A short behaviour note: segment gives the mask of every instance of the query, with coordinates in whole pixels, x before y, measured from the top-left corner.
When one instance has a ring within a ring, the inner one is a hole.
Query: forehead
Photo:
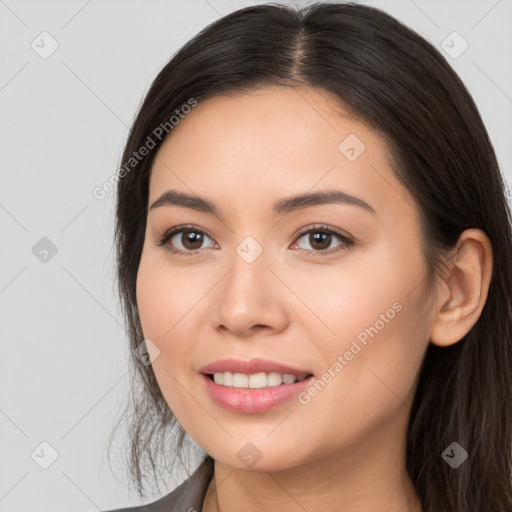
[[[166,190],[171,188],[221,200],[225,205],[232,201],[244,201],[246,206],[264,201],[274,203],[272,198],[288,196],[316,189],[336,188],[363,198],[377,209],[381,205],[393,206],[405,201],[410,209],[412,200],[392,171],[390,157],[385,140],[371,127],[351,116],[333,96],[323,90],[308,88],[295,89],[284,87],[273,87],[210,98],[200,103],[175,126],[160,148],[153,163],[150,184],[150,203]]]

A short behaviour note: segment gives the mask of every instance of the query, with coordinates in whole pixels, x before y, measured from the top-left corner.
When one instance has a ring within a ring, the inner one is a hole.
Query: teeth
[[[276,372],[263,373],[263,372],[247,375],[248,374],[225,372],[218,372],[213,374],[214,381],[218,384],[230,387],[241,388],[261,388],[278,386],[282,384],[291,384],[302,379],[297,379],[295,375],[289,374],[283,374]]]
[[[282,378],[284,384],[291,384],[293,383],[297,380],[295,376],[290,374],[284,374]]]
[[[222,376],[222,380],[221,384],[227,386],[232,386],[233,382],[233,374],[229,372],[223,372],[225,373],[216,374]]]
[[[233,373],[232,384],[230,384],[234,387],[241,388],[247,388],[249,383],[249,379],[248,375],[244,374],[236,373],[234,375]]]

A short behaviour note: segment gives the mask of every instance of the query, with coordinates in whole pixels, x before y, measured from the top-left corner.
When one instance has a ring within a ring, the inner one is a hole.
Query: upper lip
[[[225,372],[249,374],[276,372],[283,374],[290,374],[294,375],[298,378],[307,376],[312,374],[307,370],[295,368],[273,361],[256,358],[248,360],[244,360],[230,358],[215,361],[204,366],[199,371],[204,374],[213,374],[219,372]]]

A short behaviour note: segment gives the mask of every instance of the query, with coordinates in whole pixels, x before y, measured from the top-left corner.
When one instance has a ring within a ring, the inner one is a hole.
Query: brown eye
[[[175,239],[183,245],[184,250],[193,250],[201,248],[204,240],[205,234],[197,230],[190,229],[186,229],[179,232],[171,240]]]
[[[187,254],[199,253],[199,250],[203,248],[203,245],[206,239],[213,241],[203,231],[192,226],[182,226],[180,227],[174,227],[166,231],[158,240],[156,244],[160,246],[167,246],[171,252]]]
[[[296,244],[300,249],[308,250],[310,252],[316,252],[321,253],[326,251],[333,252],[346,249],[355,243],[350,238],[330,228],[321,226],[308,229],[307,231],[303,231],[297,240],[305,239],[307,243],[310,247],[301,246],[298,241]],[[331,251],[332,247],[331,246],[336,239],[341,240],[341,244],[338,243],[338,247]]]
[[[332,239],[332,235],[322,232],[310,232],[308,241],[314,249],[320,250],[324,250],[328,249],[331,243]]]

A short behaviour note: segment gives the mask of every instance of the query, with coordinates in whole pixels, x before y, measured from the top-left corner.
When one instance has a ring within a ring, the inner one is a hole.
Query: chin
[[[267,441],[264,447],[257,440],[253,442],[249,441],[238,442],[224,448],[216,446],[212,449],[207,451],[214,459],[218,463],[236,470],[263,472],[274,472],[286,470],[293,468],[301,464],[305,458],[305,454],[297,453],[297,444],[288,447],[280,443],[273,444]]]

